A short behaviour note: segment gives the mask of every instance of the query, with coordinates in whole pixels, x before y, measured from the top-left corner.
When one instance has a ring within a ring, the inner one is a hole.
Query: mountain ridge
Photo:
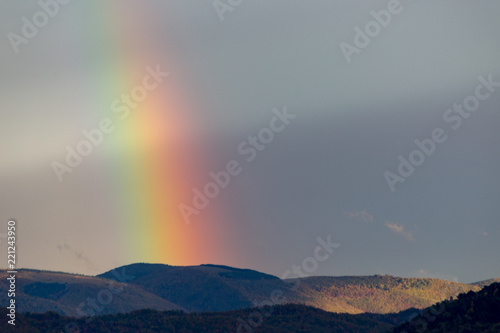
[[[160,264],[138,263],[119,267],[96,276],[87,276],[68,273],[25,269],[20,269],[18,275],[19,296],[29,300],[19,307],[19,312],[31,312],[42,313],[48,311],[54,311],[60,314],[79,317],[87,315],[123,313],[148,308],[159,310],[177,310],[191,312],[217,312],[230,311],[268,304],[302,304],[331,312],[357,314],[370,312],[383,314],[399,312],[411,308],[422,309],[436,303],[470,291],[477,291],[494,279],[468,284],[425,278],[403,278],[386,275],[358,276],[322,276],[282,280],[275,276],[253,270],[220,265],[208,264],[197,266],[175,266]],[[88,307],[78,314],[79,305],[89,297],[96,298],[99,293],[107,293],[112,284],[124,291],[113,295],[112,303],[101,306],[103,310],[96,313]],[[6,282],[0,281],[0,301],[5,302],[8,288]]]
[[[500,283],[494,283],[477,292],[462,293],[454,300],[446,300],[423,310],[411,309],[392,314],[377,314],[365,313],[356,315],[332,313],[308,306],[291,304],[285,305],[268,306],[223,312],[197,313],[187,313],[180,311],[137,310],[126,314],[103,315],[92,318],[75,318],[65,317],[53,312],[41,314],[18,314],[16,326],[8,325],[6,321],[0,322],[0,331],[5,332],[48,332],[75,331],[100,333],[109,332],[181,332],[192,333],[219,332],[288,333],[292,332],[303,333],[322,333],[326,332],[359,333],[409,333],[426,332],[433,333],[456,332],[483,332],[494,333],[500,331]],[[5,317],[8,312],[7,308],[0,308],[0,315]]]

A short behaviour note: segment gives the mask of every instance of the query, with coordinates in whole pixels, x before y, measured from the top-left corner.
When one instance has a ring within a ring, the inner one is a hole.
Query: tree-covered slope
[[[419,332],[434,333],[454,332],[471,333],[481,332],[488,333],[496,333],[500,332],[500,283],[495,283],[484,288],[477,293],[471,292],[459,295],[457,299],[445,301],[423,311],[420,315],[409,322],[398,327],[394,331],[394,333],[415,333]]]

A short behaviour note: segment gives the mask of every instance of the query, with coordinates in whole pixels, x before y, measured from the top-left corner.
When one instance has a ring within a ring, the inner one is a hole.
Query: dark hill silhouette
[[[393,333],[410,333],[425,332],[429,333],[454,332],[473,333],[477,332],[494,333],[500,332],[500,283],[494,283],[475,293],[471,291],[465,294],[460,294],[456,300],[451,300],[442,302],[431,308],[425,310],[418,316],[411,321],[396,328]]]
[[[99,333],[103,332],[130,333],[142,332],[199,333],[239,332],[244,333],[292,333],[323,333],[328,332],[337,333],[385,333],[408,317],[408,313],[384,315],[368,314],[355,315],[330,313],[325,311],[301,305],[282,305],[282,306],[247,309],[228,312],[193,314],[179,312],[160,312],[152,310],[141,310],[126,314],[122,314],[101,316],[90,319],[75,319],[64,317],[54,313],[19,315],[15,327],[10,326],[4,321],[0,321],[0,332],[65,332],[69,328],[78,328],[78,332],[86,332]],[[6,318],[6,308],[0,308],[0,316]]]
[[[251,270],[234,268],[226,266],[214,265],[209,265],[178,267],[165,265],[133,264],[122,268],[129,274],[136,276],[129,283],[137,285],[148,291],[184,308],[190,311],[226,311],[245,308],[254,306],[253,300],[260,297],[266,299],[275,288],[288,289],[287,285],[277,277]],[[114,279],[114,275],[108,272],[98,276],[103,278]]]

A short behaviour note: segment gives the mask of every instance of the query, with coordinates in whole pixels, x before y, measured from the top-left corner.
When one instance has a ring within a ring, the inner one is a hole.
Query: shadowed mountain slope
[[[190,311],[229,311],[264,304],[289,303],[304,304],[332,312],[357,314],[366,312],[381,313],[393,313],[412,308],[422,309],[464,292],[481,290],[478,286],[434,279],[412,278],[400,278],[389,276],[317,277],[281,280],[274,276],[250,270],[233,268],[225,266],[209,265],[182,267],[162,265],[135,264],[123,267],[129,274],[137,276],[129,282],[138,285],[146,290]],[[101,277],[112,279],[112,273],[103,273]]]
[[[180,267],[157,264],[134,264],[115,269],[95,277],[82,276],[64,273],[29,270],[20,270],[17,275],[16,288],[16,297],[23,302],[18,303],[18,312],[34,312],[39,313],[51,311],[70,316],[98,315],[120,313],[143,309],[172,310],[185,310],[191,312],[204,312],[229,311],[265,305],[291,304],[303,304],[332,312],[356,314],[368,312],[385,314],[398,312],[411,308],[423,309],[431,305],[469,291],[480,291],[480,286],[457,283],[434,279],[400,278],[389,276],[316,277],[282,280],[274,276],[247,269],[242,269],[217,265],[208,265]],[[0,273],[0,301],[6,304],[8,286],[7,273]]]
[[[225,266],[209,265],[180,267],[160,265],[134,264],[124,267],[128,274],[137,276],[129,282],[135,284],[154,294],[181,306],[189,311],[225,311],[250,307],[254,306],[253,299],[268,297],[275,288],[287,289],[286,284],[275,276],[245,269],[239,269]],[[105,278],[113,279],[114,275],[108,272],[98,276]]]
[[[454,332],[473,333],[477,332],[492,333],[500,332],[500,282],[487,286],[477,293],[471,292],[459,295],[457,299],[442,302],[430,308],[425,310],[411,321],[400,326],[395,329],[393,333],[415,333],[420,332],[437,333]]]
[[[17,312],[33,312],[38,313],[51,311],[70,316],[80,316],[96,314],[124,313],[139,309],[150,308],[160,310],[182,310],[182,308],[137,286],[96,277],[82,276],[63,273],[31,270],[19,270],[16,276],[16,301]],[[0,303],[5,305],[9,303],[8,295],[9,285],[7,273],[3,272],[0,275]],[[89,306],[93,299],[97,303],[97,307]]]
[[[325,311],[301,305],[280,305],[282,306],[247,309],[228,312],[205,313],[160,312],[152,310],[141,310],[126,314],[99,316],[90,320],[82,319],[75,320],[52,313],[19,315],[15,327],[9,325],[4,321],[0,322],[0,332],[32,333],[45,332],[64,332],[67,328],[76,329],[80,332],[104,333],[111,332],[123,333],[150,332],[217,333],[227,332],[236,333],[323,333],[327,332],[338,333],[385,333],[408,318],[408,313],[385,315],[367,314],[355,315],[330,313]],[[6,308],[0,308],[0,316],[6,317]]]

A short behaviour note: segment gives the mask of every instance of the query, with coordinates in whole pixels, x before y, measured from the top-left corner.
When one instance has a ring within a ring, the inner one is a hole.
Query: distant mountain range
[[[152,309],[161,311],[176,310],[190,312],[214,312],[238,310],[253,307],[258,305],[301,304],[332,312],[358,314],[369,312],[382,314],[399,312],[412,308],[422,309],[437,303],[470,291],[476,291],[497,280],[491,280],[470,284],[464,284],[434,279],[410,278],[399,278],[390,276],[334,277],[316,277],[282,280],[274,276],[251,270],[215,265],[208,265],[181,267],[156,264],[132,264],[92,277],[64,273],[30,270],[19,270],[17,277],[17,286],[18,312],[42,313],[52,311],[62,315],[77,317],[122,313],[145,309]],[[8,287],[5,273],[0,273],[0,303],[7,304]]]
[[[146,308],[161,310],[184,310],[183,308],[171,303],[167,300],[146,291],[140,287],[132,284],[126,284],[113,281],[113,283],[101,278],[75,275],[63,273],[29,270],[18,270],[16,278],[16,300],[17,312],[27,312],[40,313],[50,311],[69,316],[79,317],[92,314],[100,314],[123,313]],[[0,304],[5,305],[9,304],[8,293],[9,287],[6,272],[0,272]],[[109,305],[102,305],[98,304],[99,308],[95,309],[87,304],[87,298],[96,299],[100,296],[101,303],[108,303],[106,297],[112,294],[112,301]]]
[[[444,301],[423,310],[410,309],[396,314],[374,314],[366,313],[357,315],[332,313],[303,305],[290,304],[232,311],[228,312],[188,313],[181,311],[160,312],[153,310],[141,310],[128,313],[76,319],[62,316],[52,312],[41,314],[18,314],[16,327],[7,324],[6,321],[0,321],[0,332],[27,332],[31,333],[44,332],[89,332],[98,333],[111,332],[124,333],[147,332],[196,333],[292,333],[416,333],[475,332],[493,333],[500,332],[500,283],[495,283],[476,293],[471,291],[466,294],[460,294],[457,299]],[[7,317],[7,308],[0,308],[0,317]]]
[[[490,285],[494,283],[500,283],[500,278],[494,278],[496,279],[491,279],[474,283],[471,284],[474,285],[475,285],[481,288],[483,288]]]

